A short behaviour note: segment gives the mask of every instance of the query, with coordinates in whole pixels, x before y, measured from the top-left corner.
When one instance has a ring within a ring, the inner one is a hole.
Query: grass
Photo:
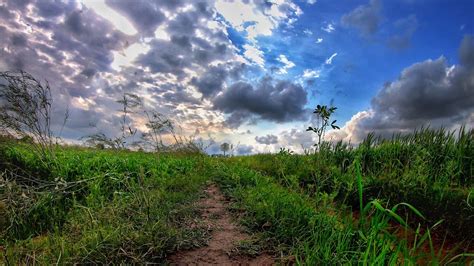
[[[205,244],[208,232],[205,228],[186,226],[199,216],[193,203],[200,195],[207,179],[199,170],[203,165],[203,160],[198,156],[161,156],[159,160],[152,154],[129,152],[100,151],[80,148],[62,148],[56,153],[61,166],[48,175],[48,170],[40,169],[24,144],[3,148],[4,166],[7,170],[22,167],[22,177],[13,178],[5,173],[0,191],[3,223],[0,244],[3,248],[0,258],[8,263],[100,263],[127,262],[134,263],[161,262],[167,254],[178,249],[187,249]],[[60,177],[65,186],[49,187],[45,180],[53,180]],[[40,180],[45,182],[38,185],[30,180]]]
[[[376,139],[371,135],[356,149],[342,143],[328,144],[317,154],[309,156],[279,154],[279,156],[271,155],[259,155],[232,159],[233,162],[254,170],[259,173],[272,177],[274,181],[290,189],[318,197],[323,197],[340,204],[350,206],[354,210],[362,210],[361,201],[368,202],[375,199],[380,199],[393,205],[404,201],[416,207],[427,219],[420,219],[419,215],[409,212],[411,225],[416,227],[419,222],[427,226],[443,220],[441,227],[451,238],[470,242],[474,237],[474,211],[469,196],[474,190],[474,131],[466,131],[462,129],[457,133],[424,129],[407,136],[395,136],[389,140]],[[361,180],[355,178],[358,174],[365,177]],[[360,185],[365,190],[361,194]],[[359,162],[360,168],[354,166]],[[408,209],[403,206],[402,211]]]
[[[423,216],[420,212],[408,203],[401,203],[389,208],[383,207],[380,201],[374,200],[364,205],[357,219],[350,213],[341,212],[339,208],[321,198],[315,197],[294,190],[290,190],[278,183],[271,177],[265,176],[247,168],[237,164],[231,166],[226,162],[216,166],[215,177],[227,195],[236,199],[240,209],[245,209],[243,223],[253,232],[264,232],[263,241],[271,244],[274,248],[275,253],[294,257],[294,262],[307,265],[359,263],[366,264],[414,265],[424,262],[437,263],[441,264],[448,261],[464,261],[469,254],[443,254],[435,252],[429,230],[421,233],[420,226],[414,234],[415,240],[410,239],[412,235],[401,235],[397,233],[408,227],[407,222],[396,211],[404,205],[416,215]],[[432,248],[429,252],[425,251],[426,244]],[[357,175],[357,179],[362,180],[361,175]],[[358,190],[362,192],[361,185]]]
[[[317,154],[295,155],[290,152],[226,158],[211,158],[203,155],[167,154],[89,149],[78,147],[56,147],[54,164],[43,164],[25,142],[4,141],[0,148],[1,170],[0,181],[0,259],[8,264],[97,263],[134,263],[163,262],[169,253],[205,245],[209,237],[207,229],[194,225],[199,214],[194,203],[202,193],[207,182],[212,180],[219,184],[223,192],[234,200],[231,210],[241,212],[241,222],[254,237],[237,245],[231,253],[255,256],[263,251],[273,252],[284,263],[315,265],[352,264],[402,265],[468,263],[473,255],[474,223],[474,132],[462,129],[457,133],[440,130],[422,129],[406,136],[395,136],[387,141],[370,136],[357,148],[341,143],[323,145]]]

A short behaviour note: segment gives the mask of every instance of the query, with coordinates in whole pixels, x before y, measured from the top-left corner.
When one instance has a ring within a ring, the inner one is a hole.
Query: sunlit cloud
[[[130,22],[125,17],[121,15],[113,9],[108,6],[105,2],[105,0],[81,0],[81,3],[87,7],[92,9],[99,15],[104,18],[108,20],[114,25],[116,29],[121,31],[126,34],[135,35],[137,31]]]
[[[438,3],[427,4],[443,16],[443,27],[438,27],[438,21],[423,15],[421,6],[411,5],[409,14],[403,0],[389,16],[383,5],[386,1],[368,0],[362,3],[349,1],[342,9],[336,2],[276,0],[268,1],[227,0],[135,1],[90,0],[49,2],[38,0],[21,1],[3,0],[0,7],[0,70],[22,69],[50,82],[58,110],[71,109],[71,123],[65,127],[66,137],[73,139],[101,130],[110,135],[117,134],[117,98],[126,93],[134,93],[143,98],[143,107],[169,116],[185,134],[208,138],[210,134],[219,142],[242,143],[240,152],[274,151],[283,146],[301,151],[301,143],[310,145],[313,139],[304,129],[310,121],[312,108],[317,104],[334,103],[339,108],[335,118],[344,128],[327,136],[353,141],[366,131],[384,128],[383,132],[411,129],[416,124],[403,110],[417,109],[413,113],[426,115],[416,122],[453,125],[474,121],[471,108],[472,74],[471,52],[473,28],[467,10],[455,5],[444,7]],[[411,99],[433,88],[418,91],[425,84],[433,84],[434,92],[416,100],[426,106],[438,106],[423,113]],[[143,118],[133,116],[134,125],[145,131]],[[440,112],[443,100],[450,98],[450,109]],[[446,42],[433,42],[432,37],[441,34]],[[386,118],[390,115],[397,115],[391,125]]]
[[[335,31],[335,28],[333,24],[331,23],[326,24],[325,26],[321,27],[322,30],[328,33],[333,33],[331,32]]]
[[[123,51],[115,51],[113,52],[114,58],[114,60],[111,65],[115,70],[119,70],[123,67],[128,67],[133,66],[134,61],[140,54],[144,54],[149,51],[150,47],[150,46],[144,43],[137,42],[124,49]]]
[[[333,53],[327,60],[326,58],[325,64],[328,65],[332,64],[333,59],[339,54],[337,53]]]
[[[279,62],[283,64],[283,66],[279,69],[278,73],[281,74],[286,74],[288,73],[288,69],[290,69],[296,66],[295,63],[289,60],[288,59],[285,55],[281,54],[277,59]]]

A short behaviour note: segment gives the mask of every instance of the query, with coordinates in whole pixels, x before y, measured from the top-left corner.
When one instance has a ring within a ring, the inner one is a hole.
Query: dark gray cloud
[[[185,69],[191,69],[205,72],[200,78],[195,77],[191,82],[191,85],[197,86],[204,96],[208,96],[221,87],[224,79],[228,76],[227,70],[222,69],[225,65],[209,67],[210,63],[216,60],[223,61],[227,61],[234,56],[234,52],[233,47],[226,34],[224,29],[209,29],[207,22],[215,16],[211,8],[207,2],[194,2],[195,9],[179,13],[169,21],[167,21],[165,29],[171,40],[164,40],[156,39],[149,43],[151,48],[147,53],[140,56],[135,62],[144,67],[149,67],[151,71],[162,73],[173,74],[180,80],[187,76]]]
[[[247,66],[236,59],[238,50],[229,39],[224,23],[218,18],[212,1],[167,0],[145,1],[107,0],[108,5],[129,19],[138,32],[135,36],[124,34],[98,11],[76,1],[40,0],[21,1],[7,0],[0,2],[0,48],[0,70],[24,69],[42,80],[47,79],[53,89],[57,118],[54,126],[60,126],[65,109],[68,105],[72,118],[63,131],[73,138],[100,130],[113,137],[119,118],[117,111],[119,107],[115,101],[124,92],[136,93],[147,98],[146,107],[169,115],[177,121],[186,121],[180,125],[207,130],[221,131],[225,128],[221,122],[223,111],[229,115],[227,122],[235,126],[245,123],[255,123],[257,119],[281,122],[302,119],[303,107],[307,100],[306,92],[299,86],[286,81],[263,81],[252,87],[252,91],[245,91],[245,99],[250,102],[234,105],[229,109],[220,105],[235,96],[229,93],[230,84],[240,81]],[[129,56],[127,48],[134,44],[151,47],[128,65],[112,69],[115,55]],[[269,11],[275,5],[259,0],[261,10]],[[254,147],[243,145],[237,153],[250,153]],[[166,33],[164,37],[152,38],[158,27]],[[277,5],[282,11],[296,8],[288,4]],[[206,101],[199,99],[195,90],[201,92]],[[98,127],[91,128],[91,123]]]
[[[213,96],[221,91],[222,91],[224,85],[228,79],[236,80],[240,78],[244,70],[245,66],[244,64],[220,64],[218,65],[209,67],[203,74],[198,77],[193,77],[190,84],[197,87],[198,91],[202,93],[203,97],[208,98]]]
[[[304,106],[307,102],[307,92],[299,85],[283,80],[275,81],[269,77],[265,77],[256,84],[255,88],[249,83],[241,81],[233,84],[213,99],[214,108],[230,115],[229,122],[234,125],[239,125],[246,121],[250,120],[255,116],[262,119],[277,122],[285,122],[305,119],[305,111]]]
[[[381,4],[379,0],[372,0],[366,5],[361,5],[357,7],[349,13],[342,16],[341,21],[344,26],[357,28],[364,36],[368,37],[372,35],[377,32],[380,23],[382,18],[380,13],[381,9]]]
[[[106,20],[98,16],[92,11],[73,2],[51,1],[35,1],[31,6],[33,11],[27,11],[25,5],[19,5],[17,1],[7,1],[2,4],[12,16],[0,17],[0,32],[2,36],[0,40],[0,46],[9,48],[0,50],[0,60],[7,69],[2,70],[14,70],[23,69],[42,79],[47,79],[53,88],[61,88],[62,92],[75,96],[87,96],[96,92],[87,88],[91,78],[99,71],[110,71],[110,65],[113,60],[113,51],[122,49],[127,45],[128,37],[118,31]]]
[[[11,44],[17,47],[20,46],[26,46],[27,44],[27,39],[25,35],[23,34],[13,34],[11,37]]]
[[[208,3],[202,2],[196,2],[196,9],[192,12],[186,12],[180,13],[172,20],[170,22],[167,27],[167,31],[172,35],[179,35],[192,36],[200,25],[197,23],[200,18],[205,17],[211,18],[214,15]]]
[[[57,17],[63,14],[64,10],[64,5],[70,5],[69,9],[74,5],[72,2],[68,4],[67,3],[63,3],[63,1],[57,0],[43,0],[35,3],[35,6],[38,10],[38,14],[42,17],[50,18],[53,17]]]
[[[395,34],[389,38],[387,43],[389,47],[393,49],[398,51],[406,49],[410,47],[412,37],[416,31],[418,27],[418,21],[415,15],[409,15],[411,16],[397,20],[394,24],[395,28],[398,33]]]
[[[468,69],[472,70],[473,68],[474,70],[474,36],[472,35],[466,35],[463,39],[460,46],[459,51],[459,59],[462,65]]]
[[[278,137],[276,135],[268,134],[265,136],[256,136],[255,139],[257,143],[263,144],[267,145],[274,144],[278,143]]]
[[[250,145],[238,145],[236,149],[235,148],[236,155],[247,155],[253,153],[254,149],[254,147]]]
[[[156,29],[166,18],[162,11],[160,9],[164,3],[169,2],[175,2],[178,4],[182,1],[156,1],[136,0],[132,1],[126,0],[107,0],[106,3],[111,7],[119,12],[129,19],[138,31],[143,35],[152,35]]]
[[[219,65],[219,66],[210,67],[205,73],[198,78],[194,76],[191,81],[191,84],[197,87],[199,91],[203,94],[204,97],[208,97],[213,95],[221,90],[223,86],[228,75],[226,69]]]
[[[350,132],[346,132],[356,141],[359,141],[372,131],[385,136],[389,136],[394,132],[409,132],[422,126],[447,127],[458,126],[465,123],[470,127],[474,126],[474,43],[472,35],[467,35],[463,38],[459,51],[459,65],[449,66],[444,57],[433,60],[428,60],[414,64],[404,69],[397,80],[386,83],[376,96],[372,99],[370,112],[363,112],[353,117],[352,122],[348,121]]]
[[[188,56],[192,53],[191,47],[181,47],[170,42],[163,40],[153,40],[150,44],[152,47],[148,53],[142,55],[137,58],[136,62],[144,67],[149,67],[152,72],[167,73],[173,74],[181,78],[185,76],[184,68],[190,67],[191,63],[192,63]]]

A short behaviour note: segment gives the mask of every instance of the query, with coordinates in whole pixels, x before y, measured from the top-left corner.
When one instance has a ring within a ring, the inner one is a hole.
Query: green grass
[[[474,209],[468,196],[474,192],[474,131],[467,132],[462,129],[457,134],[438,130],[423,129],[411,135],[403,136],[396,136],[389,140],[376,139],[371,135],[356,149],[341,143],[323,146],[322,151],[312,156],[292,155],[258,155],[232,159],[231,163],[239,164],[271,177],[276,182],[290,189],[318,197],[325,197],[340,204],[349,206],[356,210],[361,210],[361,200],[368,202],[375,199],[381,199],[393,205],[402,202],[411,203],[427,218],[419,220],[419,216],[409,212],[411,225],[416,227],[419,222],[427,226],[434,224],[441,220],[445,221],[439,226],[452,238],[469,242],[474,238]],[[364,178],[358,182],[355,164],[356,160],[360,165],[360,173]],[[362,184],[365,193],[361,196],[359,188]]]
[[[208,236],[207,228],[186,226],[199,215],[193,203],[200,195],[207,179],[201,170],[206,164],[201,156],[161,156],[159,161],[155,155],[143,153],[100,151],[77,148],[59,149],[57,154],[60,167],[56,168],[50,173],[36,164],[26,145],[15,145],[3,149],[4,166],[7,170],[22,167],[21,177],[6,174],[2,177],[13,180],[0,188],[1,209],[3,221],[1,229],[0,245],[4,251],[0,256],[3,261],[14,263],[84,263],[127,262],[135,263],[160,262],[169,253],[179,249],[186,249],[204,245]],[[53,180],[59,177],[65,186],[51,187],[46,180]],[[29,180],[44,181],[40,185]]]
[[[358,264],[399,265],[467,263],[473,255],[474,223],[474,132],[462,129],[456,133],[439,130],[422,129],[408,136],[395,136],[389,140],[378,139],[371,135],[357,148],[341,143],[323,145],[317,154],[295,155],[288,152],[229,158],[211,158],[203,155],[165,154],[89,149],[77,147],[56,147],[54,161],[48,164],[40,161],[27,143],[3,141],[0,147],[0,260],[13,264],[94,263],[132,263],[163,262],[169,253],[205,245],[210,236],[208,230],[195,224],[199,214],[194,204],[209,180],[218,183],[225,194],[234,200],[230,210],[242,212],[241,222],[253,236],[252,240],[240,242],[232,252],[254,256],[263,251],[273,252],[284,263],[315,265]]]
[[[415,215],[424,217],[416,208],[407,203],[399,203],[390,208],[386,207],[378,200],[374,200],[362,206],[358,219],[354,219],[354,215],[341,210],[342,206],[335,206],[332,201],[327,201],[322,197],[316,197],[287,188],[278,183],[271,177],[262,175],[239,164],[230,164],[226,160],[215,166],[214,177],[228,196],[234,198],[237,202],[236,209],[244,210],[244,217],[241,223],[254,232],[263,232],[262,243],[272,246],[275,254],[284,254],[289,257],[294,256],[296,263],[311,265],[356,264],[399,265],[415,265],[422,262],[428,262],[441,264],[450,261],[462,262],[471,255],[458,253],[442,254],[436,251],[430,238],[430,230],[420,231],[421,226],[412,234],[404,236],[396,233],[408,228],[408,222],[397,211],[402,207],[406,207]],[[425,247],[432,247],[427,253]],[[359,192],[364,192],[359,184]],[[362,176],[358,174],[357,179],[361,180]]]

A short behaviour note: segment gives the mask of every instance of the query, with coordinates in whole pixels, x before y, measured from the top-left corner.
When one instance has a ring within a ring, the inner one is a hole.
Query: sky
[[[328,131],[325,140],[358,143],[370,132],[385,136],[400,132],[410,132],[421,126],[456,128],[462,125],[472,128],[474,123],[474,0],[296,0],[172,0],[93,0],[71,1],[36,0],[0,0],[0,71],[25,70],[41,80],[48,80],[53,90],[53,127],[57,130],[62,127],[64,111],[69,110],[69,120],[60,133],[65,140],[77,141],[83,136],[101,132],[111,137],[120,134],[120,107],[116,101],[126,92],[142,96],[144,109],[166,114],[179,128],[179,133],[209,142],[209,153],[219,153],[219,144],[225,142],[234,144],[236,154],[274,152],[283,147],[299,152],[315,143],[317,137],[304,130],[316,122],[312,112],[317,104],[338,106],[334,117],[341,129]],[[131,124],[141,132],[146,132],[145,120],[138,113],[131,116]]]

